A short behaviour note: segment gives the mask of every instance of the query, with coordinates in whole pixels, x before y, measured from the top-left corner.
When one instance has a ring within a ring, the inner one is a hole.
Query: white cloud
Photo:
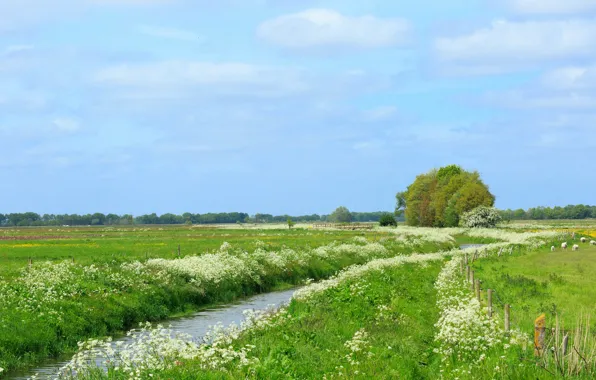
[[[59,131],[69,133],[73,133],[77,131],[81,128],[80,124],[78,121],[71,118],[57,118],[52,121],[52,123]]]
[[[596,10],[596,0],[508,0],[507,2],[509,7],[513,10],[520,13],[543,14],[566,14],[579,13]]]
[[[84,12],[96,7],[107,6],[115,7],[118,6],[141,6],[164,5],[180,2],[177,0],[50,0],[9,0],[0,1],[0,33],[8,31],[20,30],[49,20],[62,19],[79,16]]]
[[[4,49],[3,55],[10,55],[21,52],[25,51],[29,51],[34,49],[34,45],[11,45]]]
[[[591,110],[596,108],[596,95],[590,94],[571,92],[549,92],[542,90],[516,89],[517,90],[488,92],[483,99],[487,103],[508,108],[523,109],[547,109],[551,110],[555,109],[566,110]]]
[[[544,87],[553,89],[570,90],[591,89],[596,88],[596,66],[570,66],[566,67],[560,68],[547,72],[543,77],[541,81]]]
[[[175,28],[162,27],[142,25],[138,27],[138,31],[141,33],[149,36],[162,38],[193,42],[203,42],[204,38],[196,33],[188,31]]]
[[[93,5],[136,5],[141,6],[152,5],[171,4],[179,2],[178,0],[87,0],[86,2]]]
[[[406,20],[394,18],[382,19],[370,15],[358,17],[345,16],[333,10],[323,9],[310,9],[299,13],[284,15],[264,22],[258,27],[257,35],[264,40],[272,44],[288,48],[297,49],[339,47],[368,48],[375,48],[407,44],[410,26]]]
[[[465,65],[486,67],[499,68],[504,72],[513,68],[534,64],[546,60],[560,60],[581,57],[590,57],[596,55],[596,20],[543,21],[534,21],[514,22],[503,20],[494,21],[490,27],[478,30],[470,34],[457,37],[446,37],[438,38],[435,42],[435,50],[440,60]]]
[[[241,97],[245,99],[295,97],[311,100],[311,96],[324,96],[333,99],[356,93],[375,92],[388,87],[390,83],[390,78],[370,74],[357,70],[327,73],[323,72],[315,73],[300,68],[257,65],[237,62],[219,63],[196,61],[162,61],[158,62],[127,64],[107,67],[96,72],[92,77],[93,84],[112,90],[112,98],[139,100],[211,99],[222,96],[231,97]]]
[[[275,96],[306,91],[308,87],[302,79],[299,71],[295,70],[253,65],[242,63],[218,63],[187,61],[164,61],[152,63],[122,65],[104,68],[95,74],[93,79],[95,83],[104,85],[125,87],[131,89],[142,89],[157,90],[164,96],[171,96],[175,97],[185,94],[186,90],[206,88],[213,94],[252,94],[258,96]],[[137,96],[144,96],[153,97],[155,93],[149,93],[142,91]]]
[[[534,109],[549,110],[556,112],[563,110],[573,110],[585,112],[596,108],[596,66],[568,66],[555,69],[546,72],[538,79],[520,87],[507,90],[487,92],[482,99],[484,102],[501,107],[530,110]]]
[[[363,119],[366,121],[372,121],[370,122],[379,121],[386,121],[396,117],[398,113],[397,107],[393,106],[380,106],[375,108],[367,110],[363,112]]]
[[[387,154],[387,148],[386,150],[387,143],[385,140],[375,139],[359,141],[352,145],[352,149],[358,152],[360,155],[372,157],[377,157],[382,156]]]

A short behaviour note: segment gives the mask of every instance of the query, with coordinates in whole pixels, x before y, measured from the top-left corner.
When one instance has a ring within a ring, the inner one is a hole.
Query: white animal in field
[[[567,248],[567,242],[565,242],[561,244],[561,248],[566,250]]]
[[[574,251],[578,251],[579,249],[579,245],[575,244],[574,246],[573,244],[572,250]]]
[[[591,242],[590,240],[590,245],[592,245],[596,246],[596,241],[592,240]]]
[[[551,252],[554,252],[555,250],[555,246],[551,246]]]
[[[586,243],[586,239],[587,238],[583,237],[579,240],[583,243]]]

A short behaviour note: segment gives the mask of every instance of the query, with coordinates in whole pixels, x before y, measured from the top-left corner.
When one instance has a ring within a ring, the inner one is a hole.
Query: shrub
[[[468,228],[494,228],[498,223],[502,221],[502,217],[496,208],[483,206],[480,206],[472,210],[463,214],[460,219],[460,226]]]
[[[388,213],[384,213],[380,218],[379,222],[380,226],[397,226],[397,222],[393,215],[392,215]]]

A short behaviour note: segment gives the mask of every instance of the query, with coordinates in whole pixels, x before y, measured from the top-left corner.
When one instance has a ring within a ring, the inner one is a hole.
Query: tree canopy
[[[345,207],[343,206],[339,206],[329,217],[330,221],[338,223],[350,223],[352,220],[352,215],[349,210]]]
[[[482,181],[478,172],[469,172],[456,165],[450,165],[438,169],[434,169],[426,173],[418,175],[413,183],[409,185],[406,191],[397,193],[396,198],[396,215],[405,209],[406,224],[414,226],[439,227],[451,227],[459,225],[459,219],[462,214],[479,206],[494,207],[495,197],[490,192],[487,185]]]

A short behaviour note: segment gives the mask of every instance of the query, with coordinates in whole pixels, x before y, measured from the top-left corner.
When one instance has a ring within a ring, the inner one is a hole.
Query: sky
[[[122,214],[232,212],[291,214],[329,213],[342,204],[353,211],[393,210],[396,192],[405,189],[419,173],[452,163],[480,173],[495,195],[498,208],[521,208],[575,204],[594,204],[596,144],[596,0],[371,0],[361,1],[287,0],[22,0],[0,2],[0,212],[77,213],[110,212]]]

